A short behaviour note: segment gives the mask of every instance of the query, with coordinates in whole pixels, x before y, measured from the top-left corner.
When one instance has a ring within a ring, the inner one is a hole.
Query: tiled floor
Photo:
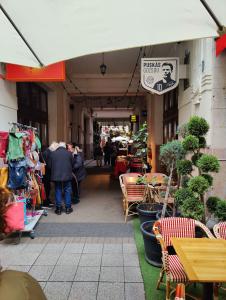
[[[91,299],[104,300],[110,299],[125,300],[145,300],[142,276],[140,271],[136,248],[133,238],[88,238],[84,239],[80,238],[36,238],[34,241],[24,237],[21,244],[15,245],[1,244],[0,259],[4,269],[14,269],[28,272],[39,281],[46,295],[48,300],[87,300]]]

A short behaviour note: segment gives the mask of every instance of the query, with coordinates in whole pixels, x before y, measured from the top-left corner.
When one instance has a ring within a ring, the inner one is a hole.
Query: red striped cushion
[[[160,226],[161,226],[160,231],[161,234],[166,245],[167,246],[168,246],[172,245],[171,241],[171,237],[181,237],[194,238],[195,236],[195,220],[186,218],[170,217],[172,218],[164,218],[159,220]]]
[[[138,185],[130,184],[126,186],[127,193],[129,201],[130,200],[143,200],[144,197],[145,187],[146,189],[145,185]]]
[[[186,282],[188,280],[185,272],[182,265],[181,264],[177,255],[169,255],[168,257],[169,269],[169,273],[170,277],[173,282]]]
[[[226,240],[226,222],[221,222],[217,225],[219,225],[219,233],[221,238]]]

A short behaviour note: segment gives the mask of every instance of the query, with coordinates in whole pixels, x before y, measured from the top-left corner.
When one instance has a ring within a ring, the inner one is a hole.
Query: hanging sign
[[[59,62],[44,67],[42,68],[36,68],[23,66],[12,64],[6,64],[6,80],[13,81],[25,82],[30,81],[34,82],[36,81],[40,82],[55,81],[65,81],[65,62]]]
[[[142,58],[141,63],[141,81],[142,85],[145,89],[150,91],[156,94],[161,95],[177,87],[179,80],[179,58]]]
[[[137,115],[130,115],[130,122],[133,123],[138,123],[139,121],[139,116]]]

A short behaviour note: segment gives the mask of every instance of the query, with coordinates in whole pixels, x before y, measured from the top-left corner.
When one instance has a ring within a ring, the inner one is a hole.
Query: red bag
[[[24,202],[13,202],[13,203],[9,205],[6,212],[4,216],[6,222],[6,226],[5,233],[9,233],[15,231],[19,231],[24,229]]]
[[[0,131],[0,158],[6,158],[7,149],[8,145],[8,140],[9,134],[8,132],[4,132]]]

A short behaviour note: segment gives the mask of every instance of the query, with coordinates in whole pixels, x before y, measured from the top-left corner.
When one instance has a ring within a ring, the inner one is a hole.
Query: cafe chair
[[[168,177],[166,177],[168,176],[162,173],[147,173],[143,176],[147,179],[146,180],[149,184],[153,183],[153,185],[166,185],[167,183],[167,181],[166,181]]]
[[[221,222],[219,223],[214,225],[213,230],[216,237],[216,238],[221,239],[222,239],[226,240],[226,222]]]
[[[179,260],[178,256],[174,254],[169,254],[169,247],[172,247],[171,239],[172,237],[185,238],[195,238],[195,228],[198,227],[206,234],[208,238],[214,238],[214,237],[206,226],[200,222],[196,220],[187,218],[175,217],[171,217],[167,218],[163,218],[155,222],[153,227],[153,231],[157,239],[160,243],[162,251],[162,256],[163,266],[160,272],[160,276],[157,285],[157,290],[162,282],[164,274],[166,275],[166,300],[170,300],[171,288],[171,283],[181,283],[188,284],[189,282],[183,267]],[[190,295],[189,295],[192,299],[197,299]]]

